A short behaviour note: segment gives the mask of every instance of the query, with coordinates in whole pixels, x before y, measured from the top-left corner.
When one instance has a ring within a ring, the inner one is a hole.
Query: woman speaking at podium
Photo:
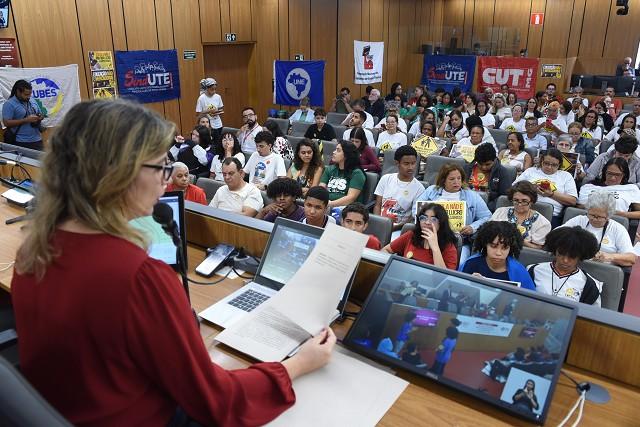
[[[43,164],[37,206],[25,240],[18,252],[12,286],[12,295],[19,337],[20,365],[23,373],[33,386],[74,425],[120,426],[129,425],[255,425],[267,423],[296,402],[291,380],[326,364],[336,339],[329,328],[307,342],[297,355],[282,363],[260,363],[243,370],[227,371],[213,364],[196,325],[183,287],[170,267],[147,256],[143,235],[127,224],[131,219],[151,214],[171,175],[172,166],[167,164],[166,153],[173,140],[174,127],[149,109],[126,101],[95,101],[75,105],[51,139]]]

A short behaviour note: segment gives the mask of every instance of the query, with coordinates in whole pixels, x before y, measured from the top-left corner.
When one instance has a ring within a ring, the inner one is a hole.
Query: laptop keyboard
[[[247,290],[231,300],[227,303],[233,306],[248,312],[250,312],[269,298],[269,296],[262,293],[251,290]]]

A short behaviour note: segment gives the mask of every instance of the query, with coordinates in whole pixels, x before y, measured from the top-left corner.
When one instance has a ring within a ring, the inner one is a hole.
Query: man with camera
[[[11,92],[10,97],[4,104],[2,110],[2,120],[6,128],[4,134],[4,142],[10,144],[32,149],[40,150],[44,150],[41,133],[43,128],[41,123],[44,117],[37,103],[31,99],[32,90],[32,86],[27,80],[19,80],[14,83]]]
[[[330,107],[329,111],[338,113],[347,114],[353,112],[353,110],[350,105],[351,99],[350,91],[348,87],[343,87],[334,99]]]

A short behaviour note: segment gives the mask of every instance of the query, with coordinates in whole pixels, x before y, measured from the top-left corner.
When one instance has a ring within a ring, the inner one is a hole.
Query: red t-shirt
[[[406,258],[410,258],[433,265],[434,263],[433,255],[432,251],[421,246],[420,247],[416,246],[412,243],[413,231],[407,231],[395,240],[391,242],[390,246],[394,254],[400,254]],[[456,245],[450,243],[442,251],[443,259],[447,268],[454,270],[457,268],[458,258]]]
[[[188,184],[188,186],[184,194],[184,199],[187,200],[205,205],[207,205],[206,196],[204,190],[197,186],[192,184]],[[167,185],[166,191],[180,191],[180,189],[176,188],[172,183]]]
[[[37,283],[33,275],[14,274],[11,286],[12,296],[20,342],[20,361],[22,373],[47,401],[74,425],[111,426],[165,426],[179,405],[190,416],[203,425],[253,425],[266,423],[291,406],[296,401],[289,376],[281,363],[259,363],[248,369],[227,371],[212,363],[195,322],[183,288],[175,273],[166,264],[148,257],[144,250],[123,239],[104,234],[92,235],[57,231],[51,241],[59,255],[48,268],[42,281]]]
[[[378,238],[374,235],[369,235],[369,238],[366,247],[372,249],[376,250],[380,250],[382,246]]]

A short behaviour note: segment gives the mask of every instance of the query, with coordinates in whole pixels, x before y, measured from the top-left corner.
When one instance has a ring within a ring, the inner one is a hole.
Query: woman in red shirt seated
[[[457,239],[449,224],[448,214],[441,205],[434,203],[424,203],[418,211],[414,230],[406,232],[382,249],[387,252],[400,255],[440,267],[455,270],[458,262]]]
[[[20,335],[19,349],[22,374],[73,425],[127,426],[132,425],[165,425],[187,417],[203,425],[257,425],[269,422],[296,402],[291,379],[327,364],[336,337],[329,328],[308,341],[295,356],[281,363],[258,363],[247,369],[228,371],[214,364],[204,344],[182,284],[169,266],[148,256],[144,236],[128,223],[133,218],[150,215],[171,176],[173,166],[167,163],[166,153],[173,140],[174,126],[151,110],[124,100],[93,100],[73,106],[49,141],[49,150],[44,157],[38,196],[39,200],[24,242],[18,251],[11,289],[17,328]]]
[[[173,162],[173,168],[172,181],[166,186],[166,191],[184,191],[184,199],[187,200],[205,205],[207,205],[206,196],[204,190],[190,183],[189,172],[187,165],[181,162]]]

